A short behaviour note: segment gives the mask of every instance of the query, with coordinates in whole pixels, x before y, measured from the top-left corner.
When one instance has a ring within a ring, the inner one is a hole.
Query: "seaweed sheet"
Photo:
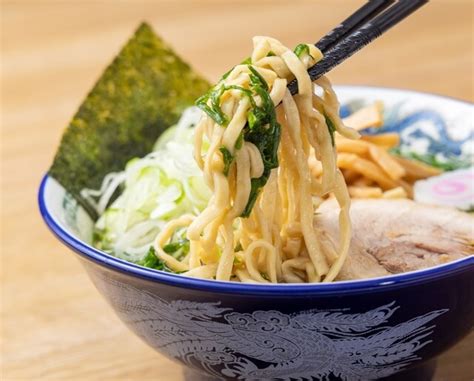
[[[164,130],[177,121],[184,108],[192,104],[196,98],[209,89],[209,83],[198,75],[163,42],[146,23],[143,23],[113,61],[106,69],[84,101],[68,126],[64,134],[50,170],[51,175],[86,208],[94,219],[95,213],[80,196],[81,188],[99,188],[103,178],[108,172],[122,170],[126,162],[133,157],[138,157],[150,152],[155,141]]]

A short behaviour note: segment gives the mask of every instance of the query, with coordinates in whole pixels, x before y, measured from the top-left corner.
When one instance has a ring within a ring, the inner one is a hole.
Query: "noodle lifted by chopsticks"
[[[339,104],[328,80],[323,77],[312,83],[306,69],[322,58],[320,51],[312,45],[299,45],[293,52],[274,39],[266,37],[255,37],[253,55],[245,62],[236,66],[207,94],[198,100],[198,105],[204,112],[195,132],[195,158],[213,195],[208,205],[198,216],[186,215],[170,222],[156,237],[154,247],[156,255],[173,270],[194,277],[257,283],[298,282],[329,282],[336,278],[348,253],[351,236],[349,213],[350,199],[343,176],[336,163],[335,133],[350,139],[356,138],[358,133],[344,126],[339,116]],[[312,224],[317,205],[329,193],[333,193],[340,206],[340,243],[337,253],[322,238]],[[175,230],[186,228],[191,250],[182,258],[175,258],[162,249],[170,240]],[[295,78],[298,82],[299,94],[292,97],[287,88],[287,83]],[[319,164],[321,170],[318,179],[311,175],[309,159]]]

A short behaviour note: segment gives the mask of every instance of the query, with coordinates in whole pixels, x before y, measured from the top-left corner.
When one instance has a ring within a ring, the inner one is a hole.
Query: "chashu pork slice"
[[[451,208],[420,204],[408,199],[387,200],[379,199],[360,200],[352,200],[350,213],[352,222],[353,234],[349,254],[337,280],[346,280],[372,278],[422,269],[450,262],[474,254],[474,216]],[[315,219],[315,227],[322,231],[327,240],[332,243],[333,248],[338,248],[338,217],[339,209],[335,200],[328,200],[321,205]]]

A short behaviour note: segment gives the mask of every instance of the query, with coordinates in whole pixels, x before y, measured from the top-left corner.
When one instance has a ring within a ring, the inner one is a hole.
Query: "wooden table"
[[[100,73],[141,20],[148,20],[163,37],[198,70],[213,80],[251,51],[251,36],[258,34],[275,36],[290,46],[315,40],[364,1],[218,1],[45,1],[1,1],[2,63],[2,149],[1,153],[2,227],[2,375],[2,380],[182,380],[181,369],[146,346],[123,326],[95,290],[77,261],[48,231],[40,219],[36,204],[36,192],[41,177],[49,166],[63,129]],[[424,9],[332,73],[333,82],[402,87],[439,93],[473,101],[473,77],[472,0],[435,0]],[[469,380],[474,376],[474,370],[469,361],[473,357],[474,339],[473,334],[442,357],[436,380]]]

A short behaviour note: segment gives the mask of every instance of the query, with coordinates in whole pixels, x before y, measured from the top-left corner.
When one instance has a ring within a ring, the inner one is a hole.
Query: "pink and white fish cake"
[[[414,197],[415,201],[430,204],[450,206],[465,210],[472,210],[474,206],[474,166],[466,169],[462,169],[444,173],[440,175],[416,182],[414,188]]]

